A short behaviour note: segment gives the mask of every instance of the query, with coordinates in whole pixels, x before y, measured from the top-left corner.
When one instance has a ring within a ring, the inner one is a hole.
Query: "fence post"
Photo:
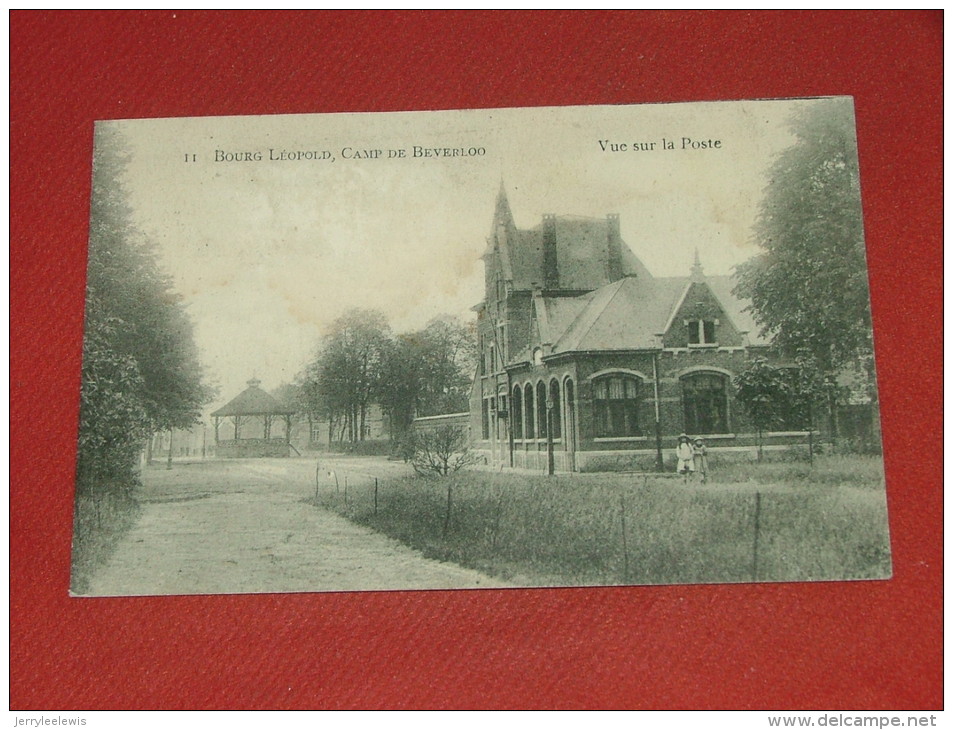
[[[452,491],[451,483],[448,479],[447,485],[447,489],[446,512],[442,536],[446,538],[450,529],[451,519],[452,499],[451,495]]]
[[[376,476],[374,479],[374,513],[376,516],[378,509],[378,479]]]
[[[320,463],[316,461],[315,478],[315,496],[314,498],[315,504],[317,507],[319,495],[319,483]]]
[[[759,534],[760,528],[761,496],[760,492],[756,492],[755,499],[754,532],[753,557],[752,574],[752,580],[757,581],[758,567]]]
[[[346,510],[348,507],[348,478],[345,473],[344,480],[344,504]]]
[[[622,541],[624,562],[623,581],[628,584],[629,578],[629,558],[627,546],[625,511],[624,492],[620,490],[621,529],[622,533]]]

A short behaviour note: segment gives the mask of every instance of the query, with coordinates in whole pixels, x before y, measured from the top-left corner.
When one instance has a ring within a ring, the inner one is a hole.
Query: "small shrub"
[[[437,428],[414,433],[412,444],[413,454],[411,462],[416,473],[425,476],[429,475],[446,476],[457,472],[465,467],[481,462],[483,458],[469,450],[469,441],[466,431],[459,426],[445,425]]]

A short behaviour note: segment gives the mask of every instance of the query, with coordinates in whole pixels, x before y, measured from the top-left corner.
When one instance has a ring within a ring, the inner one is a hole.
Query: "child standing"
[[[694,454],[691,442],[687,434],[682,433],[679,437],[676,449],[677,465],[677,473],[682,474],[686,482],[690,474],[694,473]]]
[[[699,437],[695,439],[692,449],[693,455],[694,468],[696,472],[700,473],[701,477],[701,481],[703,484],[707,482],[708,463],[707,454],[707,448],[703,439]]]

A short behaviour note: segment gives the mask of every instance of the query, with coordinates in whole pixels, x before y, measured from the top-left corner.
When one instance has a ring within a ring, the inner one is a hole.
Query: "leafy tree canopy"
[[[790,127],[797,141],[777,157],[771,172],[753,235],[764,253],[739,267],[736,294],[750,300],[755,319],[783,351],[802,360],[831,378],[847,364],[871,353],[871,318],[859,186],[857,151],[852,104],[844,98],[809,103],[791,118]]]
[[[98,480],[127,477],[142,438],[155,430],[188,427],[197,421],[201,407],[213,395],[204,383],[190,321],[178,295],[173,291],[171,279],[161,271],[155,255],[133,223],[122,180],[127,160],[121,135],[113,126],[98,125],[96,131],[91,214],[79,439],[79,487],[90,487]]]

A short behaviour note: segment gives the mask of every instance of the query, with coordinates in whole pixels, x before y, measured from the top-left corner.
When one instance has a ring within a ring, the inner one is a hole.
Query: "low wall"
[[[290,457],[290,448],[285,439],[241,439],[237,440],[219,441],[216,447],[217,456],[222,458]]]
[[[657,456],[655,448],[634,448],[629,444],[617,443],[595,444],[601,448],[575,451],[574,464],[570,464],[569,455],[563,449],[560,439],[554,441],[554,469],[560,472],[577,471],[581,472],[622,471],[655,471]],[[755,438],[744,434],[743,438],[734,437],[730,439],[706,439],[709,458],[712,462],[730,463],[740,461],[755,461],[758,457],[758,447]],[[784,452],[790,458],[808,460],[807,432],[777,432],[765,437],[764,453]],[[512,467],[544,472],[547,468],[546,441],[542,440],[515,441]],[[663,460],[666,470],[675,471],[677,460],[671,438],[666,438],[663,449]],[[472,450],[482,456],[487,464],[493,464],[493,454],[489,442],[477,441]],[[508,449],[504,448],[503,454],[504,461],[510,459]],[[718,440],[730,442],[718,446]],[[508,461],[503,466],[511,466]]]
[[[461,428],[469,435],[469,431],[470,415],[467,411],[462,413],[445,414],[434,416],[415,418],[412,424],[412,429],[418,433],[423,432],[432,431],[445,426],[451,426]]]

